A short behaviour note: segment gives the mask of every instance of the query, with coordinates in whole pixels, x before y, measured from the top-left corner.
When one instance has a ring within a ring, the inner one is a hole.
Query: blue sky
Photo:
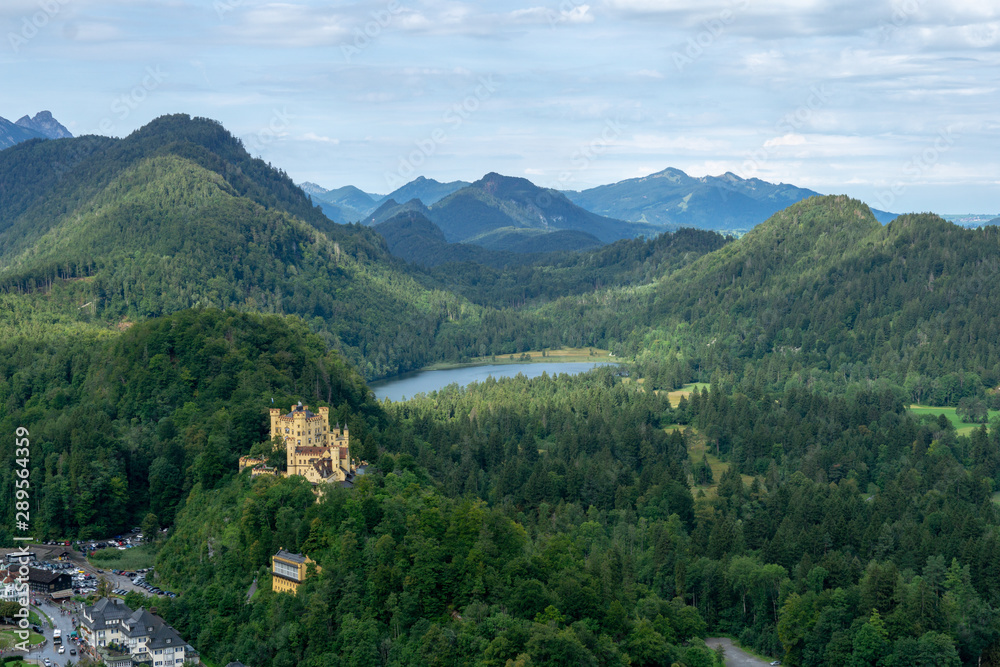
[[[530,0],[481,3],[440,0],[380,0],[373,2],[229,0],[5,0],[0,5],[0,115],[11,120],[47,108],[74,133],[125,135],[162,114],[181,112],[218,119],[254,152],[299,181],[311,180],[329,188],[350,184],[382,194],[420,174],[440,180],[475,180],[490,171],[525,177],[543,186],[580,189],[676,167],[696,176],[732,173],[853,196],[892,212],[1000,213],[1000,8],[996,0],[776,0]]]

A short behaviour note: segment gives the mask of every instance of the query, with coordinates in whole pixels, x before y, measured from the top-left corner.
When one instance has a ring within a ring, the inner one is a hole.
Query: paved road
[[[52,642],[53,631],[39,614],[43,623],[44,635],[47,642],[45,646],[40,649],[29,652],[25,657],[42,663],[44,658],[49,658],[54,665],[64,665],[69,659],[76,663],[80,655],[74,656],[70,655],[69,651],[71,647],[76,647],[69,638],[73,628],[71,620],[73,614],[68,612],[63,615],[59,606],[40,598],[38,607],[43,611],[62,632],[63,638],[63,644],[66,648],[64,654],[58,654],[57,649]],[[68,603],[65,608],[69,609],[71,604],[76,607],[75,603]]]
[[[724,647],[726,667],[767,667],[770,663],[749,654],[734,645],[732,641],[728,638],[709,638],[705,640],[707,646],[713,649],[720,644]]]

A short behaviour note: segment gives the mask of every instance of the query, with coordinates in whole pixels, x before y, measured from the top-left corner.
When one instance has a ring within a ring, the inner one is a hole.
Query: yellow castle
[[[286,415],[278,408],[270,408],[271,436],[283,438],[286,450],[287,468],[286,475],[301,475],[313,484],[352,481],[355,470],[350,458],[349,433],[346,425],[330,428],[328,407],[318,407],[318,414],[311,411],[299,401]],[[240,457],[240,470],[252,466],[251,476],[278,474],[273,469],[266,467],[264,459]]]

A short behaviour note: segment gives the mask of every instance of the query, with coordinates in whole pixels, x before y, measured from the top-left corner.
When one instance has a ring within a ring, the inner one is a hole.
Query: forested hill
[[[161,526],[171,525],[176,508],[197,482],[209,489],[235,473],[239,457],[270,436],[266,410],[273,405],[286,408],[297,400],[331,406],[331,420],[350,424],[355,456],[365,457],[366,434],[380,423],[381,412],[358,373],[295,318],[205,309],[189,310],[137,324],[119,336],[79,335],[41,341],[24,338],[0,341],[0,424],[11,433],[18,425],[29,430],[32,449],[32,486],[38,503],[31,515],[37,535],[97,537],[121,532],[152,512]],[[13,492],[13,466],[0,470],[0,488]],[[13,439],[0,443],[0,456],[13,461]],[[13,504],[3,504],[4,526],[13,526]],[[0,542],[7,543],[11,534],[0,528]]]
[[[122,140],[91,136],[54,142],[31,142],[0,152],[0,292],[0,298],[12,314],[6,324],[17,327],[44,309],[54,319],[86,320],[104,326],[161,315],[194,306],[234,307],[250,311],[299,314],[332,346],[343,351],[369,378],[393,374],[453,356],[474,343],[467,332],[475,330],[482,312],[454,295],[421,287],[408,276],[404,265],[390,256],[378,234],[359,225],[333,225],[285,174],[248,155],[239,141],[214,121],[178,115],[162,117]]]
[[[567,299],[545,311],[557,321],[577,321],[583,308],[592,327],[588,345],[606,345],[622,353],[649,350],[660,360],[679,353],[695,365],[764,384],[784,383],[792,375],[818,374],[836,382],[884,378],[906,386],[913,400],[950,403],[1000,384],[1000,350],[996,346],[992,316],[1000,305],[1000,232],[997,228],[963,229],[932,214],[903,215],[883,228],[863,203],[842,196],[814,197],[783,210],[742,238],[645,287],[604,292]]]

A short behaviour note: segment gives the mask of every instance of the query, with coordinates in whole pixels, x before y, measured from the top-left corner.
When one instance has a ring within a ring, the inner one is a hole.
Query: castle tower
[[[286,451],[287,475],[303,475],[313,482],[326,481],[332,478],[342,482],[351,472],[348,429],[339,425],[334,429],[329,428],[329,407],[320,407],[317,414],[310,411],[308,406],[300,403],[292,406],[288,414],[281,414],[281,409],[270,408],[271,437],[282,437]]]

